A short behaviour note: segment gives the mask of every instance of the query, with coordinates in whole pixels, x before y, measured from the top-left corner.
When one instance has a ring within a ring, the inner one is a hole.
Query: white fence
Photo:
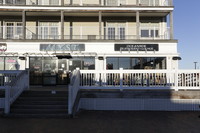
[[[176,89],[174,90],[183,89],[200,89],[200,71],[198,70],[174,70],[170,71],[166,70],[125,70],[122,69],[118,70],[107,70],[103,71],[89,70],[81,70],[81,79],[80,88],[83,89]]]
[[[80,89],[80,71],[81,70],[77,69],[73,71],[71,77],[71,79],[68,92],[69,96],[68,94],[68,114],[72,114],[73,113],[73,109],[77,96],[78,93]]]
[[[10,111],[10,106],[17,98],[23,91],[24,90],[29,88],[29,74],[28,70],[23,70],[25,71],[0,71],[1,78],[0,91],[3,92],[4,92],[4,96],[1,99],[0,97],[0,102],[3,106],[0,107],[5,109],[4,110],[5,114],[8,114]]]

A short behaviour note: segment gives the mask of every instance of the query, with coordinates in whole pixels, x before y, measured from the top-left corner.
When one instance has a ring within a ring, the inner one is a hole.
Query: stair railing
[[[0,72],[1,76],[1,81],[2,79],[1,86],[1,90],[3,90],[5,91],[4,102],[5,100],[4,107],[4,112],[5,114],[9,114],[10,112],[10,108],[11,104],[15,101],[24,90],[29,88],[29,71],[27,68],[26,70],[20,71],[14,71]]]
[[[68,94],[69,93],[68,99],[69,97],[68,102],[68,114],[70,115],[74,115],[74,114],[77,110],[77,108],[79,100],[78,93],[79,95],[80,85],[80,70],[78,67],[77,69],[73,71],[70,77],[70,82]]]

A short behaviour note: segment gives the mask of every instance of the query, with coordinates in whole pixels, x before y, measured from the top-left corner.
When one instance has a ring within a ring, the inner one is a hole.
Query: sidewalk
[[[136,112],[130,111],[132,112],[126,111],[81,111],[76,118],[72,119],[18,119],[4,118],[0,118],[0,132],[3,133],[199,133],[200,129],[200,117],[199,119],[200,112]]]

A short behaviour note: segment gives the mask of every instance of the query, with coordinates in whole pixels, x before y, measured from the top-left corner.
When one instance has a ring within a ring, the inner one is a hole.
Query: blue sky
[[[174,4],[175,8],[174,13],[174,29],[175,39],[178,39],[179,43],[178,44],[178,52],[179,52],[182,59],[179,63],[179,68],[182,69],[194,69],[194,63],[192,62],[198,62],[197,65],[197,69],[200,69],[200,0],[190,0],[192,1],[184,0],[174,0]]]

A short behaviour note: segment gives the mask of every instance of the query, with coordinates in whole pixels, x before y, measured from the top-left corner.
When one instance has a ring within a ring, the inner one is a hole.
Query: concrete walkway
[[[0,118],[0,133],[199,133],[200,131],[200,117],[199,119],[200,112],[129,112],[125,111],[121,112],[117,111],[81,111],[76,118],[72,119],[20,119],[4,118]]]

